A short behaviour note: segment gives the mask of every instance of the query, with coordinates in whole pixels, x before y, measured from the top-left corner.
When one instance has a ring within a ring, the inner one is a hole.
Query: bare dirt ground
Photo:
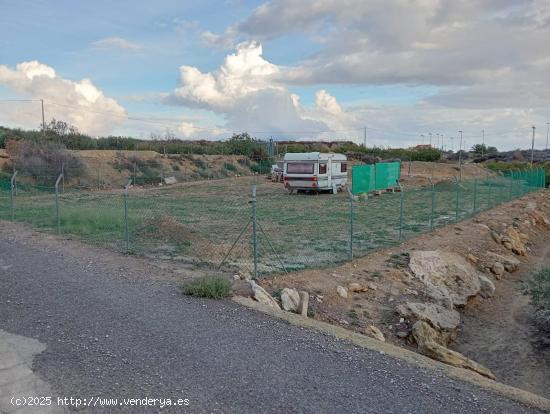
[[[532,245],[533,257],[528,267],[524,267],[519,271],[500,281],[495,295],[492,299],[473,303],[464,310],[463,317],[457,340],[453,348],[488,367],[503,381],[511,385],[543,395],[550,396],[550,339],[545,332],[541,331],[532,318],[533,310],[528,298],[520,292],[520,283],[527,278],[533,270],[550,265],[550,245],[544,240],[537,240],[537,245]]]
[[[403,255],[412,251],[439,250],[452,252],[475,259],[477,268],[491,278],[496,286],[495,296],[487,299],[477,296],[468,302],[465,308],[460,309],[463,322],[459,329],[457,342],[449,346],[491,369],[499,381],[546,396],[550,396],[550,356],[548,346],[543,344],[530,317],[531,311],[527,298],[520,293],[519,281],[526,279],[535,269],[550,263],[547,252],[550,229],[529,219],[526,212],[533,208],[550,218],[550,192],[539,191],[482,213],[472,219],[450,225],[409,240],[396,247],[378,251],[367,256],[341,266],[323,269],[312,269],[262,281],[263,286],[276,296],[284,286],[310,292],[310,316],[359,332],[368,333],[368,326],[373,325],[380,329],[388,342],[415,349],[410,333],[411,327],[409,322],[400,318],[395,309],[398,303],[430,301],[424,296],[425,287],[412,275]],[[488,253],[511,254],[492,239],[490,229],[501,229],[513,224],[529,237],[526,256],[516,256],[520,263],[518,272],[504,274],[500,280],[494,279],[486,267],[492,264],[487,258]],[[337,295],[336,286],[349,286],[353,281],[369,288],[364,292],[351,293],[347,299]]]

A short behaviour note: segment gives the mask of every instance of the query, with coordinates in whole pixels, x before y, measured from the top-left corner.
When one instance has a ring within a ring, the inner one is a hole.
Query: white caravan
[[[330,153],[311,152],[309,153],[286,153],[284,159],[284,184],[291,194],[294,190],[301,191],[323,191],[330,190],[335,194],[347,184],[347,159],[344,154]]]

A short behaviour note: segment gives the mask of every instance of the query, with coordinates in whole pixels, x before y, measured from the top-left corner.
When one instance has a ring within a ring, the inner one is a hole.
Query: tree
[[[63,136],[74,135],[78,135],[79,133],[78,128],[66,122],[61,120],[57,120],[53,117],[49,124],[44,126],[44,130],[47,134],[51,134],[63,137]]]
[[[471,151],[477,155],[493,155],[497,153],[498,153],[498,149],[496,147],[492,146],[488,147],[484,144],[476,144],[472,146]]]

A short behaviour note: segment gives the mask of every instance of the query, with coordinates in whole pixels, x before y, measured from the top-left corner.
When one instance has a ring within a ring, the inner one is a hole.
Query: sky
[[[534,125],[537,148],[545,148],[550,114],[550,0],[288,0],[256,1],[235,0],[203,1],[166,0],[142,1],[0,0],[0,125],[39,129],[43,99],[46,119],[63,119],[91,136],[129,135],[141,138],[171,134],[184,139],[225,139],[244,130],[261,139],[344,140],[390,147],[428,143],[458,150],[460,130],[464,148],[483,141],[504,150],[530,147]]]

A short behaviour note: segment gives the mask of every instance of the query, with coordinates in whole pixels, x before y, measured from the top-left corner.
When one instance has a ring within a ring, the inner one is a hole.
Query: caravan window
[[[319,166],[319,174],[326,174],[327,172],[327,164],[325,163],[320,163]]]
[[[314,172],[314,164],[312,163],[288,163],[287,166],[287,173],[290,174],[313,174]]]
[[[345,163],[341,163],[341,172],[347,172],[347,164]]]

